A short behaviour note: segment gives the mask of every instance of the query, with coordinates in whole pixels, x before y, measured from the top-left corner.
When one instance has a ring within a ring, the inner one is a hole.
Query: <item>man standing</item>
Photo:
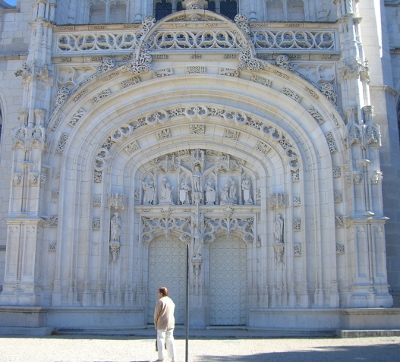
[[[175,326],[175,322],[174,313],[175,305],[173,301],[168,296],[169,292],[167,287],[159,287],[158,292],[158,297],[159,299],[156,304],[154,314],[154,324],[157,331],[157,338],[158,360],[159,362],[164,361],[165,357],[165,345],[172,362],[176,361],[175,360],[175,350],[173,333]]]

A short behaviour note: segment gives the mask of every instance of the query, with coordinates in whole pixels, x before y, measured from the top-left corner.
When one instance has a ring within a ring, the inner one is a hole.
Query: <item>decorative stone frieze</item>
[[[359,184],[362,182],[363,178],[363,172],[359,171],[350,171],[346,173],[346,176],[347,182],[350,186],[354,181],[354,184]]]
[[[296,170],[291,170],[292,182],[295,183],[299,182],[300,180],[300,173],[298,169]]]
[[[225,127],[224,132],[224,138],[225,138],[237,141],[239,139],[240,133],[241,132],[233,130],[229,129],[226,129]]]
[[[132,74],[141,74],[147,72],[152,72],[153,69],[151,65],[152,60],[152,56],[151,55],[146,47],[142,46],[139,53],[137,57],[136,57],[131,61],[127,62],[121,69],[128,72]]]
[[[294,207],[298,207],[301,206],[301,197],[300,195],[297,195],[293,196],[293,205]]]
[[[188,127],[190,127],[190,133],[193,134],[197,135],[201,134],[205,134],[205,125],[197,124],[192,124]]]
[[[273,73],[279,77],[284,78],[282,79],[288,80],[291,78],[286,74],[277,70],[273,70],[275,71]]]
[[[110,194],[108,197],[108,204],[109,208],[112,208],[116,210],[124,210],[124,195],[117,193],[113,194]]]
[[[241,51],[239,57],[240,61],[241,61],[238,67],[239,70],[243,70],[247,69],[251,71],[259,71],[263,69],[269,68],[271,66],[266,62],[262,61],[253,57],[249,48],[244,47]]]
[[[58,226],[58,224],[59,220],[58,215],[53,215],[48,218],[49,227],[53,228],[57,228]]]
[[[74,95],[72,99],[74,102],[78,102],[79,101],[86,96],[89,92],[88,88],[86,88],[82,90],[75,95]]]
[[[258,189],[256,189],[256,201],[260,201],[261,199],[261,191],[258,187]]]
[[[336,254],[339,255],[344,255],[345,253],[345,246],[342,244],[336,243]]]
[[[62,133],[57,144],[56,153],[60,153],[60,154],[64,152],[64,149],[68,140],[69,136],[70,135],[66,133]]]
[[[186,73],[189,74],[206,74],[207,72],[207,68],[204,66],[188,66],[186,69]]]
[[[224,68],[220,68],[219,70],[219,74],[221,75],[235,77],[239,77],[239,71],[236,69]]]
[[[70,92],[67,87],[62,87],[58,90],[57,95],[55,101],[55,105],[56,107],[60,107],[63,103],[64,104],[70,93]]]
[[[319,99],[319,95],[312,89],[308,87],[305,87],[305,91],[311,96],[315,99],[317,100]]]
[[[312,115],[319,125],[321,125],[325,123],[325,120],[321,114],[312,106],[311,106],[306,110]]]
[[[334,202],[337,203],[342,203],[343,199],[342,192],[338,191],[334,191]]]
[[[173,68],[165,68],[153,72],[154,77],[159,78],[170,76],[172,76],[174,72],[173,73]]]
[[[285,207],[286,203],[286,195],[281,193],[275,193],[277,194],[272,194],[269,199],[270,207],[272,208],[276,208]]]
[[[33,172],[29,172],[28,177],[29,184],[32,186],[38,186],[40,182],[40,174],[39,172],[35,172],[31,171]]]
[[[168,127],[167,129],[164,129],[158,132],[156,132],[157,139],[160,141],[170,138],[171,138],[171,131]]]
[[[343,168],[339,167],[336,166],[332,168],[333,176],[334,178],[338,178],[342,176],[342,169]]]
[[[263,142],[260,140],[256,143],[255,150],[264,155],[268,155],[267,154],[270,150],[271,149],[269,145],[264,142]]]
[[[293,246],[293,253],[294,257],[302,257],[302,244],[300,243],[294,243]]]
[[[74,127],[82,118],[86,113],[85,109],[81,108],[76,112],[74,114],[68,122],[68,124],[72,127]]]
[[[371,176],[371,182],[373,185],[377,185],[382,181],[383,177],[383,173],[380,171],[373,171],[373,172]]]
[[[56,242],[52,242],[50,243],[49,243],[48,247],[48,251],[51,252],[56,252],[56,247],[57,243]]]
[[[141,82],[140,78],[138,77],[132,77],[128,79],[121,82],[120,83],[121,88],[123,89],[134,85]]]
[[[95,170],[94,173],[94,182],[97,183],[102,183],[102,178],[103,174],[102,171],[99,171]]]
[[[246,125],[260,131],[265,136],[274,142],[278,142],[284,151],[286,157],[290,166],[293,170],[297,170],[299,166],[298,152],[280,129],[266,124],[264,122],[250,116],[243,112],[239,112],[236,110],[220,109],[203,105],[197,105],[195,106],[189,106],[185,108],[179,108],[168,110],[159,110],[128,124],[125,124],[114,131],[102,146],[104,148],[110,149],[113,143],[120,141],[125,137],[131,135],[136,130],[147,125],[155,125],[159,124],[163,125],[175,117],[187,117],[192,121],[196,119],[202,120],[204,117],[211,116],[221,118],[229,122],[234,122],[238,125]],[[266,142],[259,140],[254,148],[265,156],[271,148]],[[298,175],[294,172],[294,178]]]
[[[338,148],[335,140],[333,136],[332,132],[327,132],[326,134],[325,132],[325,137],[328,144],[329,149],[331,153],[333,153],[338,152]]]
[[[59,190],[52,190],[51,194],[52,200],[53,202],[57,202],[59,198]]]
[[[293,222],[293,229],[296,233],[297,232],[301,231],[301,219],[294,219]]]
[[[337,95],[335,91],[334,87],[330,81],[325,80],[321,80],[317,82],[320,86],[320,90],[325,96],[325,97],[333,103],[336,104],[337,102]]]
[[[96,104],[97,104],[104,99],[112,95],[111,91],[108,89],[106,89],[100,92],[94,97],[93,98],[93,103]]]
[[[282,89],[282,93],[291,98],[297,102],[300,102],[302,98],[299,94],[287,87],[285,87]]]
[[[253,75],[251,79],[252,82],[258,83],[265,86],[270,87],[272,86],[272,80],[269,79],[261,76],[255,75]]]
[[[128,145],[124,147],[124,151],[131,155],[137,151],[141,149],[140,148],[137,142],[138,141],[133,141],[128,144]]]
[[[274,64],[281,68],[289,71],[293,71],[294,70],[289,57],[286,55],[279,55],[276,59]]]
[[[100,230],[101,224],[101,222],[99,218],[94,218],[92,221],[92,230]]]
[[[340,216],[335,216],[336,226],[336,228],[342,228],[346,227],[346,224],[349,218],[350,217],[342,215]]]
[[[12,175],[12,182],[13,186],[19,186],[21,183],[23,175],[21,172],[14,172]]]
[[[102,195],[100,194],[94,194],[92,197],[92,203],[93,207],[101,207],[102,197]]]

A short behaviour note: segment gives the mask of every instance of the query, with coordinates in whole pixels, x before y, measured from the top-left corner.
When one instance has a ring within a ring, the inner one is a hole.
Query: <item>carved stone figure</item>
[[[220,196],[221,204],[222,205],[227,204],[225,203],[230,203],[229,196],[229,182],[225,183],[224,188],[220,190],[221,192]]]
[[[232,177],[229,180],[230,184],[229,191],[229,197],[232,201],[233,202],[237,201],[237,197],[236,195],[237,189],[234,181]]]
[[[274,238],[275,243],[283,243],[283,224],[284,222],[281,215],[279,213],[276,217],[275,221]]]
[[[166,177],[165,176],[162,180],[162,182],[160,188],[160,203],[163,204],[167,204],[165,203],[171,204],[172,202],[172,192],[173,188],[171,188],[171,186]]]
[[[114,241],[119,241],[121,233],[121,220],[119,217],[117,211],[111,219],[111,240]]]
[[[214,205],[216,200],[216,192],[213,186],[212,180],[209,178],[208,177],[204,187],[205,192],[205,196],[206,204],[209,205]]]
[[[241,188],[242,186],[244,204],[249,205],[253,204],[253,202],[251,196],[251,181],[250,177],[247,176],[246,175],[242,181],[242,183]]]
[[[199,165],[194,167],[193,176],[193,191],[196,192],[201,192],[201,173]]]
[[[202,254],[203,238],[197,227],[196,226],[193,238],[193,258],[201,258]]]
[[[154,200],[154,185],[153,180],[149,177],[144,181],[142,182],[142,186],[144,193],[143,199],[143,203],[144,205],[153,204]]]
[[[181,185],[180,186],[180,200],[181,204],[185,205],[186,204],[191,204],[189,192],[191,191],[191,188],[187,181],[186,176],[182,181]]]

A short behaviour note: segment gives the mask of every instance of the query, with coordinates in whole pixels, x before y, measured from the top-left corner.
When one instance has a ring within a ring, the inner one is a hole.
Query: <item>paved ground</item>
[[[300,362],[304,361],[317,362],[339,361],[376,362],[393,362],[400,361],[400,337],[333,338],[244,338],[214,337],[210,339],[195,337],[189,340],[189,362],[248,362],[252,361],[263,362]],[[0,337],[0,362],[144,362],[153,361],[158,358],[154,348],[155,338],[147,336],[106,336],[84,335],[55,335],[47,337],[36,338],[16,337]],[[185,339],[180,336],[176,340],[178,355],[178,362],[185,362]]]

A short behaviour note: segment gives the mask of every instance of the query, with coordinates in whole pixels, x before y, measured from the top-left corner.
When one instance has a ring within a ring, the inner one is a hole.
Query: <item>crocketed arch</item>
[[[87,224],[92,218],[91,198],[94,193],[103,195],[104,209],[101,221],[107,223],[102,230],[102,240],[108,240],[110,210],[107,206],[107,196],[111,193],[122,193],[129,196],[128,205],[134,203],[133,190],[139,187],[135,174],[137,168],[151,161],[154,157],[185,148],[208,148],[241,158],[258,169],[262,182],[260,206],[271,231],[273,223],[273,212],[268,212],[267,202],[273,194],[288,193],[295,187],[298,193],[303,196],[304,215],[312,220],[307,229],[308,241],[315,242],[315,248],[306,251],[318,258],[317,269],[311,278],[311,284],[336,278],[334,269],[322,272],[323,261],[335,254],[336,242],[335,232],[323,234],[322,230],[335,230],[335,204],[324,201],[333,196],[332,166],[344,164],[343,149],[340,133],[331,119],[331,114],[335,112],[340,122],[340,117],[329,101],[320,96],[317,102],[308,92],[303,90],[308,83],[293,75],[289,86],[303,97],[300,103],[280,91],[289,82],[273,72],[276,68],[271,66],[264,73],[271,78],[273,87],[268,87],[250,80],[251,72],[243,70],[243,78],[220,76],[215,74],[182,74],[161,78],[153,78],[148,74],[140,74],[141,81],[124,88],[119,87],[128,75],[118,69],[112,71],[113,77],[108,74],[89,82],[77,92],[85,97],[72,96],[53,116],[48,128],[55,131],[49,134],[48,162],[54,169],[54,174],[60,174],[59,226],[60,244],[57,253],[69,253],[68,249],[75,240],[91,240],[92,233]],[[294,185],[287,156],[282,145],[250,124],[242,124],[240,118],[227,119],[216,114],[202,121],[182,115],[147,124],[145,118],[159,112],[202,105],[224,111],[235,111],[246,114],[250,118],[276,127],[295,148],[299,156],[299,180]],[[132,122],[138,122],[141,126],[119,142],[114,142],[109,149],[107,163],[102,172],[103,183],[94,182],[95,161],[99,150],[119,127]],[[189,135],[181,131],[196,123],[205,124],[206,129],[212,127],[220,129],[210,134]],[[131,206],[124,213],[123,236],[132,235],[135,219]],[[72,265],[57,265],[56,279],[71,278]],[[338,151],[333,155],[324,136],[330,131],[336,140]],[[312,104],[326,121],[321,126],[307,109]],[[237,140],[223,138],[223,128],[241,133]],[[171,127],[169,139],[157,139],[157,132]],[[64,134],[69,135],[60,156],[54,157]],[[135,140],[140,148],[130,154],[124,150]],[[81,108],[85,112],[75,125],[71,125],[72,118]],[[271,148],[264,153],[255,149],[259,140]],[[97,95],[105,89],[109,90],[106,97],[99,100]],[[79,219],[73,215],[83,215]],[[313,193],[305,192],[312,189]]]

